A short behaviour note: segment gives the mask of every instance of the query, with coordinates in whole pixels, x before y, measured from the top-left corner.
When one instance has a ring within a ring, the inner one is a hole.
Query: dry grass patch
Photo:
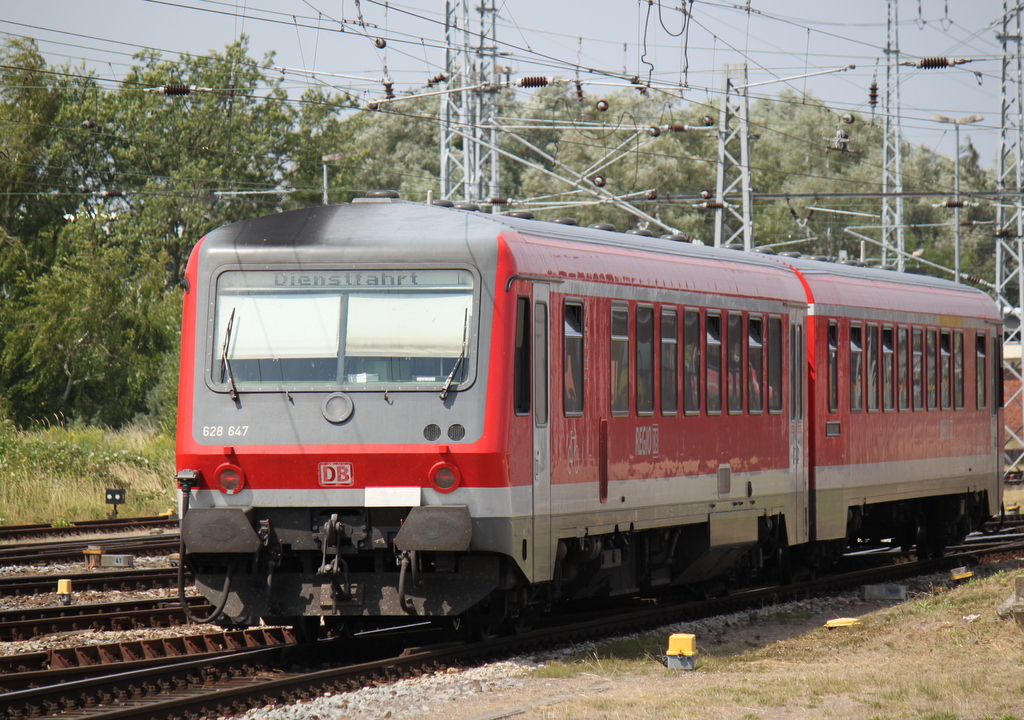
[[[732,628],[726,638],[713,641],[698,633],[699,660],[696,672],[668,671],[655,659],[667,646],[667,632],[607,643],[538,671],[538,675],[566,685],[602,680],[611,685],[606,691],[530,711],[521,718],[690,718],[701,720],[747,718],[754,720],[833,718],[844,720],[1024,720],[1024,637],[1011,620],[1000,621],[995,614],[996,606],[1012,592],[1013,578],[1018,571],[998,573],[946,591],[929,592],[909,601],[862,614],[858,625],[833,631],[823,628],[823,618],[803,608],[763,615],[763,621]]]
[[[1008,485],[1004,486],[1004,496],[1003,501],[1006,506],[1018,505],[1019,506],[1024,505],[1024,484],[1019,485]]]

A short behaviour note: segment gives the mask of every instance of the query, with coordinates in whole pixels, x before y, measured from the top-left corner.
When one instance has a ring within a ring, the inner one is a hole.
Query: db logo
[[[354,476],[352,464],[347,462],[340,462],[336,463],[319,463],[319,485],[329,487],[349,486],[353,485],[354,480]]]

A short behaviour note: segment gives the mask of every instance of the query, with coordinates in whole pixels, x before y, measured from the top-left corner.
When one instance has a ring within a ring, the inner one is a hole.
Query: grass
[[[65,524],[78,520],[101,519],[110,513],[111,507],[105,503],[105,488],[126,488],[126,503],[117,509],[124,516],[154,515],[174,508],[174,438],[159,433],[154,427],[135,425],[116,431],[87,426],[58,426],[22,431],[0,419],[0,524],[10,525],[34,523]]]
[[[1024,661],[1024,638],[1012,620],[998,620],[995,607],[1012,592],[1015,572],[1003,572],[861,615],[859,625],[834,630],[825,630],[821,617],[805,611],[766,613],[758,623],[734,622],[723,643],[721,634],[698,635],[698,664],[695,672],[666,670],[655,657],[667,648],[666,632],[604,643],[539,669],[537,675],[559,683],[584,685],[596,678],[611,686],[599,693],[578,692],[576,699],[525,714],[524,718],[690,718],[697,720],[748,718],[752,720],[830,718],[845,720],[1024,720],[1024,696],[1020,679]]]

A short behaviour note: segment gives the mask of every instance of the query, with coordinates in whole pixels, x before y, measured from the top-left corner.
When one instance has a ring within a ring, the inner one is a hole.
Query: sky
[[[886,78],[887,0],[861,0],[855,3],[832,0],[751,0],[733,3],[716,0],[560,0],[492,0],[497,8],[496,33],[501,60],[513,80],[526,76],[581,78],[588,100],[628,85],[634,75],[671,99],[708,104],[722,91],[724,65],[747,64],[749,88],[750,97],[776,97],[784,88],[822,103],[822,142],[834,134],[844,113],[881,123]],[[293,97],[317,84],[353,92],[365,103],[383,96],[383,78],[391,78],[397,90],[420,90],[444,68],[444,2],[438,0],[106,0],[100,3],[76,0],[6,1],[0,9],[0,38],[33,37],[51,64],[84,64],[114,88],[132,64],[132,54],[149,47],[168,57],[219,51],[245,33],[253,57],[272,52]],[[936,114],[956,118],[979,114],[985,119],[961,129],[961,144],[972,141],[984,166],[995,167],[999,138],[1001,44],[998,39],[1004,0],[897,0],[898,57],[905,63],[935,57],[973,60],[947,69],[899,68],[900,120],[904,139],[951,156],[955,150],[953,126],[930,120]],[[867,98],[873,76],[877,77],[880,101],[873,114]],[[470,28],[479,29],[479,15],[471,8]],[[851,149],[857,149],[857,125],[852,125]]]

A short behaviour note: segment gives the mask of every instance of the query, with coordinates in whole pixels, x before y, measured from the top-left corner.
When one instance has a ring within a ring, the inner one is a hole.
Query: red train
[[[1001,324],[997,306],[980,291],[930,277],[702,247],[674,241],[409,202],[381,193],[349,204],[314,208],[236,223],[206,235],[189,259],[184,310],[177,463],[186,506],[182,526],[184,557],[225,625],[269,621],[320,627],[362,618],[448,617],[498,625],[564,599],[617,595],[658,586],[690,586],[704,593],[725,585],[767,580],[826,565],[847,549],[897,543],[933,555],[997,512],[1001,498]]]

